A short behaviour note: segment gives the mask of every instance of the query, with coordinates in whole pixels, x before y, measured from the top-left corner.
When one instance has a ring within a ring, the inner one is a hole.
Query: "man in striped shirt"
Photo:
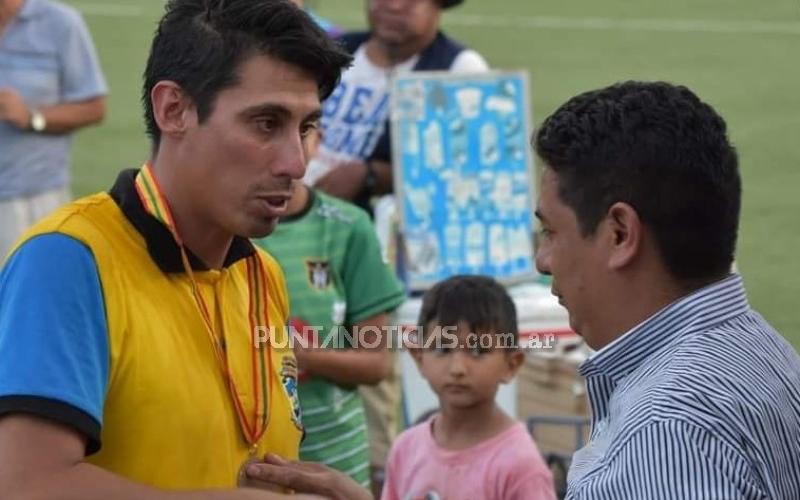
[[[542,225],[536,266],[553,277],[553,292],[569,312],[571,325],[597,352],[580,367],[587,381],[592,411],[592,431],[588,445],[575,453],[568,478],[568,499],[800,499],[800,359],[794,349],[748,304],[741,277],[731,272],[737,234],[741,192],[737,155],[728,140],[724,120],[688,89],[664,83],[629,82],[586,93],[571,99],[546,120],[534,138],[535,149],[545,163],[537,213]]]

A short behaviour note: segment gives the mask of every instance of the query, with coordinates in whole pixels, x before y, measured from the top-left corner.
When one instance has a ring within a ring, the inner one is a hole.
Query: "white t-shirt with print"
[[[362,44],[355,52],[352,66],[343,73],[341,82],[323,105],[322,131],[323,137],[318,156],[309,163],[304,181],[310,186],[339,163],[365,159],[370,156],[383,133],[389,113],[390,101],[389,97],[390,83],[394,75],[411,72],[419,60],[419,54],[390,68],[380,67],[371,62],[366,52],[366,45]],[[455,59],[448,70],[459,73],[487,72],[489,67],[485,59],[473,49],[463,49]]]

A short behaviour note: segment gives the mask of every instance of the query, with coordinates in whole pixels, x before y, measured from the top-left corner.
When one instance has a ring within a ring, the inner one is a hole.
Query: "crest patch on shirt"
[[[308,280],[312,287],[321,290],[327,288],[330,284],[330,263],[326,260],[312,260],[308,259],[306,263],[308,274]]]
[[[298,369],[296,359],[292,356],[284,356],[282,359],[282,364],[280,373],[283,388],[290,403],[292,414],[292,421],[299,430],[303,431],[302,418],[302,413],[298,393]]]

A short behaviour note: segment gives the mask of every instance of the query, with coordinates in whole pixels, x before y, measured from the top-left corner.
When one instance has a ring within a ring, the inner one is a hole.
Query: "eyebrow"
[[[543,215],[539,209],[536,209],[534,213],[535,217],[541,221],[543,222],[547,222],[547,220],[545,216]]]
[[[291,115],[291,111],[286,107],[284,105],[271,103],[248,107],[240,113],[244,116],[252,117],[271,114],[276,115],[281,118],[285,118]],[[321,108],[317,108],[302,119],[303,122],[318,121],[322,116],[322,112]]]
[[[268,104],[260,104],[249,107],[243,110],[241,114],[247,116],[254,116],[270,114],[278,115],[282,117],[292,114],[284,105],[270,103]]]
[[[306,116],[303,122],[318,121],[321,119],[323,114],[321,109],[317,109]]]

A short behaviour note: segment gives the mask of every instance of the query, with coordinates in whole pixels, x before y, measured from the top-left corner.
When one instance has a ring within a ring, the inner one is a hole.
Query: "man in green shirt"
[[[387,315],[401,304],[406,294],[391,269],[383,260],[378,240],[368,215],[361,208],[316,191],[297,181],[288,209],[288,216],[283,218],[272,235],[256,242],[274,256],[284,270],[290,301],[290,323],[297,331],[317,333],[317,347],[294,344],[301,375],[299,393],[306,436],[299,451],[302,460],[322,463],[347,474],[364,487],[369,487],[370,474],[367,429],[362,401],[356,387],[361,384],[374,384],[388,376],[392,367],[392,357],[388,350]]]

